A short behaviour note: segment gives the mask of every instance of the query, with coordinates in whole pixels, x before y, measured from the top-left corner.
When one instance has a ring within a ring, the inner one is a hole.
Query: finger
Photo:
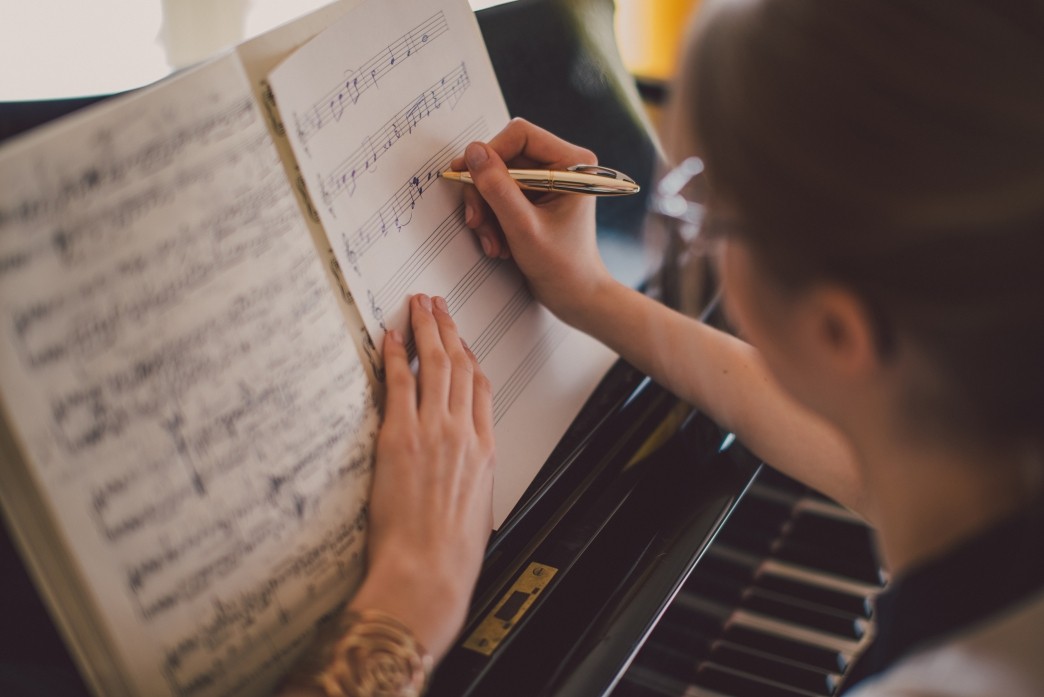
[[[416,419],[417,397],[415,380],[409,366],[409,362],[402,335],[399,331],[392,329],[385,334],[383,345],[386,379],[386,391],[385,420],[395,420],[404,422],[407,426],[412,425]]]
[[[523,226],[531,229],[535,227],[535,211],[533,205],[526,197],[518,185],[510,176],[502,159],[491,147],[481,143],[472,143],[467,147],[466,154],[468,166],[477,189],[500,223],[500,229],[504,229],[506,220],[512,227]]]
[[[464,348],[473,366],[473,395],[472,402],[473,416],[476,432],[480,439],[490,439],[486,442],[492,442],[494,422],[492,410],[493,394],[491,382],[481,369],[477,357],[465,343]]]
[[[464,192],[465,216],[465,223],[474,233],[486,257],[496,257],[499,253],[499,246],[497,245],[500,235],[495,217],[475,187],[468,184]]]
[[[449,359],[443,347],[438,328],[432,312],[431,300],[426,294],[416,294],[411,300],[411,319],[419,362],[419,371],[418,380],[419,386],[418,411],[423,412],[428,410],[445,408],[449,390],[450,370]]]
[[[504,233],[496,217],[475,186],[467,185],[464,193],[465,209],[465,222],[474,232],[485,255],[490,258],[510,258],[510,253]],[[535,199],[526,191],[526,197],[532,201]]]
[[[473,365],[464,348],[455,323],[443,298],[437,296],[433,301],[433,313],[437,324],[444,349],[450,360],[451,370],[448,402],[451,414],[469,414],[472,407],[473,388],[472,383]]]
[[[536,163],[542,163],[546,166],[581,164],[597,164],[597,159],[592,151],[564,140],[548,131],[517,117],[489,142],[489,146],[498,153],[502,159],[513,163],[520,158],[527,158]]]

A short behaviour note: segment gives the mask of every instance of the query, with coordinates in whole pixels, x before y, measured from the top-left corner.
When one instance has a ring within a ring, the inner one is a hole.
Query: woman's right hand
[[[536,298],[564,321],[577,325],[594,297],[614,283],[598,252],[595,233],[595,200],[589,196],[553,193],[526,196],[508,173],[506,167],[552,169],[563,169],[576,164],[597,164],[596,157],[591,151],[569,143],[522,119],[515,119],[488,143],[473,143],[450,166],[456,170],[469,169],[475,185],[464,190],[466,224],[474,230],[487,256],[513,257],[527,279]]]

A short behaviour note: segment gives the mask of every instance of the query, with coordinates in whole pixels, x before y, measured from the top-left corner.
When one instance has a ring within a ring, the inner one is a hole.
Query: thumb
[[[506,234],[510,236],[509,229],[515,230],[520,223],[524,225],[529,222],[534,214],[532,203],[527,199],[518,185],[509,175],[506,165],[497,152],[484,143],[474,142],[469,145],[465,152],[465,161],[476,188],[496,216]]]

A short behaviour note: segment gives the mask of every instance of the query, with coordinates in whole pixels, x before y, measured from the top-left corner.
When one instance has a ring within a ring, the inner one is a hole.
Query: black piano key
[[[827,648],[737,625],[731,625],[721,635],[722,640],[773,655],[826,672],[844,672],[848,666],[848,660],[841,652]]]
[[[658,644],[666,645],[688,656],[694,662],[704,659],[709,653],[713,642],[724,630],[724,619],[720,617],[686,611],[677,607],[671,607],[661,619],[638,656],[639,661],[644,654],[648,646]]]
[[[874,546],[873,531],[861,522],[836,518],[809,511],[802,511],[790,522],[786,534],[790,538],[811,546],[816,546],[828,553],[833,553],[857,556],[863,559],[868,559],[876,565],[872,552]]]
[[[761,679],[753,675],[733,671],[729,669],[711,664],[703,665],[692,682],[695,685],[726,694],[726,695],[768,697],[809,697],[807,692],[791,688],[784,685]]]
[[[612,697],[677,697],[682,693],[670,686],[659,685],[653,686],[643,683],[636,677],[629,672],[612,692]]]
[[[856,556],[832,555],[824,552],[822,548],[801,543],[785,537],[773,548],[773,557],[796,565],[818,570],[846,579],[870,585],[883,585],[883,578],[879,565],[864,556]]]
[[[689,686],[675,677],[664,673],[649,669],[641,665],[635,665],[627,673],[622,681],[612,693],[612,697],[680,697],[691,694]]]
[[[843,578],[874,585],[883,585],[883,578],[873,547],[873,536],[869,528],[858,522],[841,520],[804,511],[787,525],[783,535],[773,547],[773,556],[781,560],[827,572]]]
[[[758,654],[733,645],[721,643],[714,647],[710,657],[712,663],[762,677],[778,683],[824,697],[828,697],[836,692],[838,681],[835,675],[781,660],[770,656]]]
[[[694,673],[697,665],[709,652],[709,643],[703,645],[697,652],[698,656],[671,643],[666,643],[658,638],[650,638],[643,647],[639,655],[636,659],[636,663],[652,670],[682,679],[687,675]]]
[[[809,602],[847,614],[868,619],[872,616],[872,603],[869,597],[825,588],[809,583],[805,583],[773,574],[769,572],[759,574],[755,582],[755,588],[763,589]]]
[[[772,543],[779,535],[784,524],[789,520],[791,513],[790,508],[787,504],[763,499],[748,495],[740,503],[730,516],[724,527],[719,534],[716,543],[728,545],[759,556],[766,556],[771,549]]]
[[[745,594],[740,607],[792,625],[798,625],[853,641],[861,639],[865,633],[865,626],[854,617],[834,614],[817,610],[813,608],[794,605],[769,596],[752,593]]]
[[[697,596],[733,606],[739,602],[742,592],[754,579],[754,570],[749,566],[725,558],[708,555],[701,560],[684,586],[685,590]]]

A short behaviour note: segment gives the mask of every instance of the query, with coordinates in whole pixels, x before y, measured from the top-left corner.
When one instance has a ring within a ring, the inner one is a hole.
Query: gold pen
[[[594,165],[574,165],[566,170],[508,169],[510,175],[524,190],[549,191],[604,196],[618,196],[639,193],[640,187],[634,180],[620,172],[610,168]],[[441,174],[442,178],[469,184],[474,184],[469,171],[446,171]]]

